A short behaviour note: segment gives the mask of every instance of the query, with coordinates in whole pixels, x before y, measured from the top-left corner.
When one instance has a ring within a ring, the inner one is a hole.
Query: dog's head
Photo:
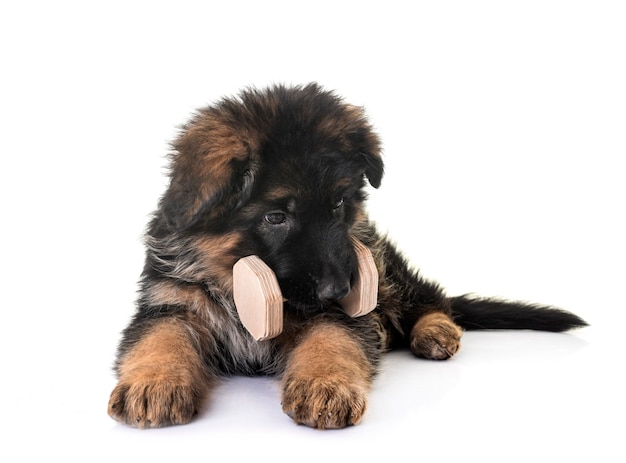
[[[366,178],[374,188],[380,185],[384,173],[379,140],[373,132],[361,108],[348,105],[335,95],[312,84],[304,87],[275,86],[266,90],[247,90],[235,99],[226,99],[201,111],[186,125],[174,145],[171,169],[171,183],[160,203],[161,216],[169,229],[175,232],[212,235],[236,234],[240,236],[234,259],[255,253],[275,271],[284,296],[292,306],[304,310],[319,309],[329,301],[347,296],[356,273],[355,255],[349,240],[354,225],[366,219],[362,208]]]

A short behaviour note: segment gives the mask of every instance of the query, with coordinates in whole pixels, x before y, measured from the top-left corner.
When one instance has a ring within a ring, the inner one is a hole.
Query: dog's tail
[[[527,330],[536,330],[556,332],[560,332],[587,326],[586,321],[571,313],[554,307],[541,305],[464,295],[457,297],[450,298],[454,320],[458,325],[467,330],[508,329]]]

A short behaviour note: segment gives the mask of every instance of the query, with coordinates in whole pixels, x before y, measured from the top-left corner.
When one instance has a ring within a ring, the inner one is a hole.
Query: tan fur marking
[[[232,233],[228,234],[215,236],[204,236],[199,238],[194,241],[194,246],[200,254],[200,259],[203,268],[211,269],[208,277],[217,279],[219,284],[228,292],[232,292],[232,270],[234,263],[242,256],[237,256],[236,250],[241,242],[241,236],[237,233]]]
[[[147,303],[153,306],[165,305],[184,306],[197,311],[208,309],[208,300],[205,291],[200,286],[184,286],[168,281],[152,284],[145,294]]]
[[[183,323],[175,319],[170,318],[158,322],[142,340],[123,357],[118,368],[119,381],[111,396],[109,404],[109,415],[118,420],[141,428],[162,426],[168,424],[180,424],[188,422],[197,411],[207,386],[207,381],[203,373],[201,360],[197,351],[192,344]]]
[[[255,137],[246,137],[242,129],[237,130],[221,121],[219,115],[206,112],[188,125],[177,142],[177,146],[181,151],[193,153],[205,157],[204,161],[210,160],[218,163],[217,165],[206,162],[197,162],[198,160],[188,160],[195,162],[197,167],[203,167],[203,171],[211,176],[216,172],[231,172],[228,163],[234,159],[243,160],[249,154],[250,148],[256,148]]]
[[[264,198],[271,201],[276,200],[286,200],[294,196],[294,192],[292,189],[284,187],[277,187],[265,193]]]
[[[329,324],[321,324],[311,328],[297,347],[293,351],[283,378],[283,410],[298,423],[321,429],[339,428],[358,423],[361,419],[366,408],[367,396],[371,383],[372,368],[358,344],[343,327]]]
[[[344,177],[346,178],[341,178],[336,181],[334,185],[336,189],[346,188],[351,186],[353,185],[355,181],[353,177]]]
[[[457,352],[460,347],[460,339],[462,335],[462,330],[448,315],[440,312],[434,312],[422,316],[415,324],[410,334],[410,346],[413,353],[418,356],[432,359],[441,360],[449,358]]]

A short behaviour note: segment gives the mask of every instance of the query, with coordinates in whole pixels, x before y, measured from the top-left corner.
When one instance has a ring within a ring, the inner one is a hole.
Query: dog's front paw
[[[163,380],[127,382],[122,381],[116,386],[111,395],[108,406],[108,412],[110,416],[118,421],[141,428],[159,427],[174,424],[187,424],[197,412],[199,401],[199,394],[189,385]]]
[[[410,347],[412,352],[417,356],[431,359],[440,360],[448,359],[459,350],[462,331],[460,327],[456,325],[448,315],[441,313],[431,313],[421,317],[414,326],[410,335]]]
[[[283,411],[297,423],[319,429],[337,429],[356,424],[360,421],[366,408],[367,398],[367,387],[326,378],[299,378],[289,378],[284,381],[282,403]]]

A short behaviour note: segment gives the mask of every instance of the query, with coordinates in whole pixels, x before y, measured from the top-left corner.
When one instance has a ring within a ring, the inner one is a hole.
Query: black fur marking
[[[579,317],[569,312],[550,306],[468,296],[450,298],[455,322],[467,330],[506,329],[521,329],[560,332],[587,326],[586,322]]]

